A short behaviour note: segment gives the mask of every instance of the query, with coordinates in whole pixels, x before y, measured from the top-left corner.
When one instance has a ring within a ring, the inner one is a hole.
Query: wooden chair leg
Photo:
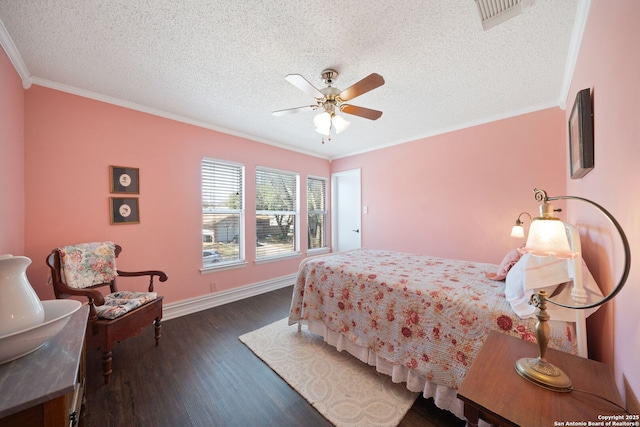
[[[112,372],[112,352],[110,348],[108,351],[103,351],[102,362],[103,369],[104,383],[105,385],[109,383],[110,376]]]
[[[161,336],[161,329],[162,327],[160,318],[156,318],[154,324],[155,322],[155,343],[158,347]]]

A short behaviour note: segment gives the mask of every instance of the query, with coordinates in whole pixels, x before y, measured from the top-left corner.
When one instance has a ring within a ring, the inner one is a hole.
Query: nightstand
[[[515,362],[522,357],[535,357],[539,354],[537,344],[526,341],[492,330],[458,390],[458,398],[464,402],[464,411],[468,426],[477,426],[479,419],[504,427],[533,427],[566,426],[570,422],[596,422],[603,421],[602,416],[626,413],[621,409],[603,399],[584,392],[594,393],[618,404],[624,406],[610,368],[605,364],[552,349],[547,350],[546,359],[564,371],[571,379],[574,391],[567,393],[551,391],[532,384],[517,373],[515,369]]]

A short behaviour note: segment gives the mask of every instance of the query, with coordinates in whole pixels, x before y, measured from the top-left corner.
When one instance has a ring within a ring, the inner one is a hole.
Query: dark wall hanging
[[[568,124],[569,136],[570,162],[570,175],[572,179],[577,179],[581,178],[594,168],[594,150],[593,119],[590,89],[583,89],[577,93]]]
[[[128,197],[120,198],[112,197],[110,200],[110,214],[111,224],[138,224],[140,221],[140,215],[138,198],[126,198]]]
[[[139,169],[137,168],[117,166],[110,166],[110,189],[111,193],[139,194]]]

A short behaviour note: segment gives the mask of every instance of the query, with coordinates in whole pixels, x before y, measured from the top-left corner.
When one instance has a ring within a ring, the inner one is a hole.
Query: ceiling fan
[[[376,120],[382,116],[382,111],[361,107],[345,103],[386,83],[381,75],[373,73],[344,90],[339,89],[332,86],[338,78],[338,72],[332,69],[325,69],[320,75],[327,87],[320,90],[299,74],[290,74],[285,77],[287,81],[315,99],[316,104],[281,110],[273,111],[272,115],[279,116],[297,113],[302,111],[323,109],[322,113],[314,117],[314,123],[317,132],[329,137],[332,126],[338,134],[348,127],[350,123],[341,117],[336,115],[338,111],[372,120]]]

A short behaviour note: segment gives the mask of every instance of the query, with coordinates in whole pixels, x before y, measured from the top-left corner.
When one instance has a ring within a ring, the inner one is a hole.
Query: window
[[[298,238],[297,233],[298,223],[298,194],[299,178],[297,174],[258,168],[256,172],[256,234],[257,239],[256,256],[258,260],[270,257],[292,255],[298,251]]]
[[[308,177],[307,182],[307,199],[308,221],[308,249],[318,249],[326,247],[326,221],[327,217],[326,198],[326,179],[322,178]]]
[[[244,262],[244,203],[243,199],[244,175],[244,169],[242,165],[209,159],[202,159],[202,232],[203,268],[214,267],[236,263]]]

